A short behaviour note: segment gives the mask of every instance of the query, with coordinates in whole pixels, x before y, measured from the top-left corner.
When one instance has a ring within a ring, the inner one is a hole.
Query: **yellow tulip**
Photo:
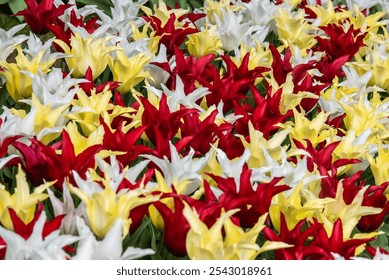
[[[251,155],[248,161],[248,166],[251,168],[259,168],[268,164],[262,148],[265,148],[269,154],[275,161],[280,162],[282,158],[282,153],[283,149],[282,144],[288,135],[289,131],[287,130],[283,130],[276,133],[268,140],[264,137],[262,132],[254,128],[251,122],[249,122],[249,143],[244,136],[240,135],[239,136],[241,140],[244,147],[250,150]],[[287,148],[287,146],[284,147]]]
[[[362,216],[378,214],[382,211],[382,209],[373,207],[363,206],[362,205],[364,194],[368,187],[365,187],[359,191],[353,200],[350,204],[346,204],[344,200],[343,195],[344,190],[342,181],[341,180],[337,187],[336,195],[334,200],[326,204],[322,213],[319,213],[318,218],[319,222],[323,223],[323,224],[328,236],[332,235],[332,231],[334,223],[340,218],[342,222],[343,228],[343,235],[344,239],[350,238],[353,230],[356,226]]]
[[[272,91],[272,95],[281,88],[282,90],[281,101],[279,105],[280,113],[285,114],[290,110],[292,110],[301,104],[301,100],[305,98],[318,99],[318,96],[310,92],[304,91],[294,92],[294,85],[293,80],[292,73],[288,73],[286,79],[285,84],[279,85],[275,79],[272,73],[270,73],[270,77],[265,80],[271,85]]]
[[[77,124],[74,122],[69,122],[66,128],[72,143],[74,144],[74,151],[76,156],[81,153],[88,148],[94,145],[101,144],[102,144],[103,140],[104,132],[103,126],[100,126],[87,137],[83,136],[78,130]]]
[[[326,204],[335,201],[331,198],[327,198],[319,199],[307,189],[303,188],[302,184],[293,189],[288,198],[284,192],[277,195],[273,197],[272,204],[270,207],[269,212],[272,223],[275,229],[279,232],[280,230],[280,222],[281,212],[285,217],[286,223],[289,230],[293,229],[297,225],[299,221],[306,219],[310,219],[317,216],[318,214],[322,212]],[[316,184],[314,181],[312,184]]]
[[[130,216],[130,211],[138,206],[151,202],[156,201],[159,197],[150,195],[143,196],[141,195],[146,193],[141,189],[132,190],[127,192],[116,193],[107,182],[103,179],[104,189],[101,190],[90,195],[86,192],[69,184],[69,189],[84,202],[86,214],[91,229],[98,238],[103,239],[107,233],[117,220],[120,219],[123,224],[122,233],[124,238],[129,232],[131,221]]]
[[[305,116],[304,112],[299,112],[295,109],[293,109],[294,117],[294,122],[289,121],[284,124],[280,124],[279,126],[290,131],[289,134],[290,138],[297,140],[302,143],[305,143],[304,139],[309,139],[314,147],[315,146],[326,139],[330,134],[330,129],[325,123],[329,115],[321,111],[314,119],[310,120]]]
[[[211,24],[215,25],[216,24],[215,15],[220,18],[222,18],[222,10],[226,11],[229,9],[233,11],[236,11],[240,8],[236,5],[231,5],[230,0],[222,0],[218,1],[210,0],[206,0],[204,3],[204,9],[207,15],[207,19],[209,20]]]
[[[272,57],[271,52],[268,46],[265,46],[257,41],[255,43],[255,47],[253,48],[248,47],[242,44],[235,57],[231,57],[235,64],[239,67],[241,64],[243,59],[247,53],[250,53],[250,58],[248,64],[248,69],[251,70],[257,67],[269,67],[270,69],[272,62]],[[257,85],[257,81],[262,81],[263,79],[264,78],[259,78],[255,81]]]
[[[80,88],[77,93],[78,99],[74,99],[72,103],[73,106],[77,106],[80,110],[71,113],[67,115],[68,118],[75,121],[79,123],[85,136],[87,137],[99,127],[100,123],[99,119],[102,113],[106,111],[114,108],[114,105],[110,102],[112,95],[111,91],[106,90],[98,94],[97,94],[92,90],[90,97]]]
[[[319,26],[325,26],[332,23],[336,24],[340,21],[351,18],[353,13],[350,9],[350,11],[347,10],[335,11],[332,1],[327,1],[327,6],[325,7],[321,5],[318,5],[308,6],[317,16],[317,20],[316,25]]]
[[[24,172],[20,166],[18,172],[16,176],[16,186],[15,190],[13,194],[11,194],[7,191],[5,186],[0,184],[0,221],[3,226],[8,229],[13,230],[13,226],[11,218],[8,209],[10,208],[14,210],[19,218],[26,224],[30,223],[34,217],[36,206],[38,203],[46,199],[48,195],[43,193],[47,188],[54,184],[54,182],[48,182],[34,188],[34,192],[30,193],[30,188],[26,180],[26,176]]]
[[[10,63],[7,65],[4,63],[0,63],[0,65],[5,71],[0,73],[0,74],[6,78],[6,87],[8,92],[13,99],[13,100],[17,101],[21,99],[25,99],[30,97],[32,92],[32,79],[25,74],[21,72],[20,67],[16,64]]]
[[[293,46],[297,46],[301,50],[306,50],[312,48],[316,44],[316,40],[313,34],[315,27],[308,23],[308,22],[305,18],[305,10],[299,10],[296,14],[291,14],[290,12],[280,8],[279,13],[275,18],[279,38],[285,46],[293,48]]]
[[[261,248],[256,242],[258,235],[263,229],[267,214],[261,216],[256,224],[249,230],[245,232],[240,226],[236,226],[231,220],[230,217],[240,210],[237,209],[222,213],[213,226],[209,228],[200,220],[197,213],[187,205],[184,207],[184,215],[190,225],[190,229],[187,235],[186,242],[186,248],[190,259],[197,260],[213,260],[254,259],[259,254],[268,250],[272,250],[289,247],[290,245],[280,242],[266,242]],[[223,232],[223,227],[225,231],[225,238]]]
[[[323,102],[328,106],[322,106],[325,111],[331,111],[331,113],[337,111],[341,112],[341,108],[338,102],[338,101],[347,96],[357,93],[359,89],[357,88],[352,88],[341,86],[339,86],[339,78],[335,77],[332,82],[331,86],[321,92],[320,95],[321,100],[318,102]],[[335,108],[328,107],[330,108],[326,107],[331,106]]]
[[[55,40],[56,43],[63,49],[64,53],[70,55],[69,57],[65,58],[65,60],[70,70],[73,69],[72,75],[77,78],[84,77],[88,68],[90,67],[93,75],[93,79],[96,79],[106,68],[108,64],[109,58],[108,54],[120,49],[119,47],[107,45],[111,39],[110,37],[98,38],[94,38],[91,36],[86,38],[82,38],[80,34],[77,33],[71,36],[70,47],[67,44],[60,40]]]
[[[184,15],[188,13],[189,12],[188,8],[187,10],[180,8],[176,9],[176,8],[169,9],[163,0],[159,0],[158,5],[154,4],[152,9],[149,8],[145,6],[141,6],[142,11],[148,16],[154,16],[160,20],[161,20],[163,26],[166,24],[169,19],[171,14],[175,14],[176,18],[175,26],[177,24],[183,25],[177,20],[177,19]]]
[[[356,164],[351,164],[344,166],[338,168],[338,175],[341,175],[346,172],[349,174],[354,174],[360,170],[363,170],[367,168],[368,164],[367,158],[371,155],[371,146],[377,144],[381,142],[371,130],[367,130],[358,137],[356,137],[355,132],[352,128],[351,130],[346,131],[346,135],[341,139],[339,144],[333,152],[333,161],[340,159],[358,159],[362,161],[362,163]],[[335,136],[331,137],[332,142],[339,141],[338,137],[334,135]]]
[[[51,108],[50,104],[42,105],[37,97],[32,93],[32,107],[35,111],[34,129],[35,135],[39,135],[42,131],[52,128],[58,128],[62,129],[62,124],[60,118],[68,108],[70,106],[66,104],[55,108]],[[47,132],[43,137],[39,139],[42,143],[47,145],[54,140],[60,135],[60,131]]]
[[[216,55],[222,51],[222,42],[216,31],[216,26],[212,26],[212,27],[196,33],[189,35],[186,43],[189,53],[197,58],[210,54],[214,54]]]
[[[17,54],[15,58],[15,63],[0,62],[0,67],[2,67],[4,71],[0,71],[0,75],[4,76],[6,80],[6,87],[8,92],[12,98],[16,101],[23,99],[27,99],[31,97],[32,91],[32,79],[26,74],[20,71],[32,72],[30,73],[37,74],[39,69],[43,74],[49,71],[51,66],[55,63],[56,58],[46,60],[44,57],[44,49],[38,55],[31,58],[26,56],[23,52],[20,46],[16,47]]]
[[[110,58],[109,63],[109,68],[111,69],[113,76],[113,80],[117,81],[121,83],[117,90],[123,94],[128,92],[134,87],[141,82],[146,78],[149,77],[149,73],[144,70],[145,65],[151,60],[151,56],[141,53],[135,55],[131,57],[127,57],[124,51],[117,51],[116,55],[116,59]]]
[[[348,104],[339,102],[346,114],[344,121],[345,126],[347,130],[354,130],[356,136],[360,136],[365,130],[372,129],[372,133],[378,133],[378,136],[383,133],[384,136],[386,134],[386,130],[384,126],[381,122],[381,120],[387,118],[389,115],[389,113],[381,109],[383,103],[380,99],[380,95],[374,91],[372,99],[368,100],[363,96],[359,99],[358,103],[352,104]]]

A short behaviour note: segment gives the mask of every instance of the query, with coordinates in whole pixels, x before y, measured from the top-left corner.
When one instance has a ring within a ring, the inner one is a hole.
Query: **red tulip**
[[[34,138],[30,139],[31,143],[29,146],[23,143],[16,142],[12,145],[20,151],[24,159],[26,172],[33,184],[41,184],[44,180],[48,181],[52,181],[56,180],[55,187],[62,191],[62,185],[65,179],[69,177],[71,182],[73,182],[72,170],[76,172],[85,180],[85,174],[88,168],[94,168],[95,160],[94,156],[102,149],[101,145],[95,145],[88,148],[76,156],[75,154],[74,147],[67,132],[64,130],[62,133],[62,141],[52,146],[46,146]],[[57,154],[58,149],[62,148],[61,154]]]
[[[234,216],[238,218],[242,226],[246,228],[251,228],[258,221],[259,217],[268,212],[273,197],[280,192],[290,189],[290,187],[283,185],[277,186],[277,184],[282,178],[274,178],[270,183],[258,183],[255,189],[251,181],[252,170],[248,168],[247,164],[245,164],[242,169],[239,186],[236,185],[234,178],[225,178],[211,174],[209,174],[215,181],[217,183],[217,187],[223,192],[219,198],[219,202],[226,211],[234,209],[241,209]]]
[[[283,213],[281,213],[280,222],[280,231],[278,234],[270,228],[266,228],[263,230],[265,239],[271,241],[284,242],[288,244],[293,245],[293,247],[286,248],[275,250],[275,258],[281,260],[301,260],[308,259],[310,255],[316,251],[321,250],[316,246],[308,243],[314,232],[323,227],[321,224],[309,225],[309,227],[303,230],[303,228],[307,225],[306,220],[301,220],[293,229],[289,230]]]
[[[72,6],[71,4],[64,4],[57,7],[54,4],[54,0],[43,0],[39,3],[35,0],[25,0],[27,8],[15,14],[15,16],[23,16],[25,21],[29,26],[34,33],[47,33],[51,25],[63,14],[65,10]]]

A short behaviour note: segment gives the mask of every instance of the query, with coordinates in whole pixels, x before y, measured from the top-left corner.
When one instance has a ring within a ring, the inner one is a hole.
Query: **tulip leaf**
[[[1,5],[5,4],[9,2],[9,0],[0,0],[0,5]]]
[[[366,185],[374,185],[375,183],[375,179],[371,170],[370,166],[366,168],[363,172],[361,178],[361,180],[364,180]]]
[[[111,10],[110,10],[112,6],[111,1],[107,0],[77,0],[77,3],[80,3],[86,5],[96,5],[98,9],[100,9],[104,11],[107,15],[111,16]]]
[[[123,243],[123,247],[126,248],[132,246],[136,246],[139,240],[144,233],[147,226],[151,223],[149,219],[145,219],[134,233],[126,237]]]
[[[371,242],[371,244],[374,248],[379,247],[383,248],[385,250],[389,250],[388,241],[388,236],[386,234],[382,234],[378,236],[377,235],[376,239]]]
[[[379,230],[384,232],[386,236],[389,236],[389,224],[385,223],[384,223],[382,227],[380,228],[381,229]]]
[[[168,1],[164,1],[166,5],[172,8],[176,8],[174,7],[178,4],[179,7],[185,9],[189,8],[189,9],[193,10],[193,9],[202,7],[204,3],[204,1],[200,0],[188,0],[190,1],[182,0],[166,0]],[[159,0],[150,0],[150,6],[157,5],[158,5]]]
[[[3,30],[8,30],[12,28],[14,26],[21,23],[16,19],[18,18],[6,15],[0,15],[0,28],[5,29]]]
[[[20,11],[25,9],[27,6],[24,0],[12,0],[8,2],[8,4],[11,10],[14,14]],[[20,18],[19,16],[18,18]]]

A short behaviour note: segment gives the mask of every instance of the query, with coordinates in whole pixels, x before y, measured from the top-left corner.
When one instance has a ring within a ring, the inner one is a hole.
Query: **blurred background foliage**
[[[24,0],[0,0],[0,17],[7,17],[20,11],[24,9],[26,5]],[[203,0],[167,0],[163,2],[165,2],[168,6],[173,7],[177,5],[182,8],[187,9],[194,10],[195,8],[199,8],[203,6],[204,2]],[[82,5],[95,5],[106,13],[111,15],[111,11],[112,3],[110,0],[76,0],[76,3]],[[158,4],[159,0],[149,0],[145,5],[150,7],[150,8],[156,4]],[[4,28],[3,24],[4,20],[0,22],[0,27]],[[40,3],[40,0],[36,1]],[[19,20],[23,20],[20,17]]]

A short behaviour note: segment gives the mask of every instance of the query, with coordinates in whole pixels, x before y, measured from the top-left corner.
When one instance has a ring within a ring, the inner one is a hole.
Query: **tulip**
[[[204,30],[200,32],[188,35],[187,45],[188,51],[191,55],[194,55],[198,59],[206,55],[210,54],[214,54],[216,55],[221,52],[222,43],[219,37],[216,32],[216,26]]]
[[[118,219],[120,219],[122,223],[122,234],[123,238],[129,233],[131,222],[130,215],[130,211],[138,206],[152,202],[158,199],[158,197],[150,195],[142,196],[144,192],[141,189],[133,190],[117,194],[107,182],[105,182],[105,188],[98,191],[92,191],[83,186],[82,180],[78,179],[78,189],[70,184],[68,186],[71,192],[78,196],[83,202],[85,206],[85,211],[88,223],[91,229],[96,236],[103,239]]]
[[[74,68],[73,75],[78,78],[85,76],[90,66],[93,74],[93,79],[96,79],[106,68],[110,58],[108,54],[121,49],[117,47],[108,45],[111,38],[107,37],[101,38],[94,38],[93,36],[83,37],[77,33],[71,36],[70,47],[64,42],[60,40],[55,40],[55,43],[59,45],[63,49],[64,53],[70,55],[65,60],[70,70]]]
[[[16,186],[15,190],[13,194],[11,194],[7,191],[5,186],[0,184],[0,220],[2,225],[6,228],[11,230],[13,229],[13,225],[10,214],[8,210],[9,208],[13,209],[18,217],[26,224],[30,223],[34,217],[37,203],[44,200],[49,196],[43,193],[49,187],[55,183],[53,182],[48,182],[36,187],[32,193],[30,193],[30,189],[28,184],[26,180],[26,176],[24,172],[20,166],[18,172],[16,176]]]
[[[113,80],[121,83],[117,90],[122,94],[127,93],[146,78],[150,75],[143,70],[145,66],[150,60],[152,58],[144,53],[139,53],[130,57],[129,57],[122,51],[116,51],[116,59],[110,58],[109,61],[109,67],[112,72],[113,76]]]
[[[190,225],[190,229],[186,238],[186,246],[189,258],[195,260],[236,260],[243,259],[247,260],[254,259],[259,254],[268,250],[272,250],[282,248],[289,247],[288,244],[280,242],[266,242],[261,248],[256,242],[258,235],[265,227],[266,214],[261,216],[253,227],[249,231],[244,231],[240,226],[236,226],[231,220],[231,216],[240,210],[231,210],[221,215],[214,225],[209,228],[199,219],[198,214],[187,205],[184,210],[184,215]],[[225,237],[223,234],[223,228],[225,232]]]
[[[11,97],[16,101],[29,98],[32,93],[32,78],[26,73],[37,74],[39,69],[43,73],[49,72],[50,68],[55,62],[59,58],[65,57],[66,55],[59,53],[51,53],[50,48],[54,40],[55,39],[50,39],[43,44],[40,39],[31,33],[27,43],[28,48],[24,50],[19,46],[15,47],[17,52],[14,63],[4,61],[0,61],[0,66],[5,71],[0,71],[0,75],[4,76],[6,80],[6,87]]]
[[[65,10],[72,6],[71,4],[63,4],[58,6],[54,5],[54,0],[47,0],[39,1],[39,3],[35,0],[25,0],[27,7],[23,10],[15,14],[15,16],[23,16],[25,21],[29,26],[31,30],[35,33],[44,33],[48,32],[48,26],[49,26],[63,14]]]

